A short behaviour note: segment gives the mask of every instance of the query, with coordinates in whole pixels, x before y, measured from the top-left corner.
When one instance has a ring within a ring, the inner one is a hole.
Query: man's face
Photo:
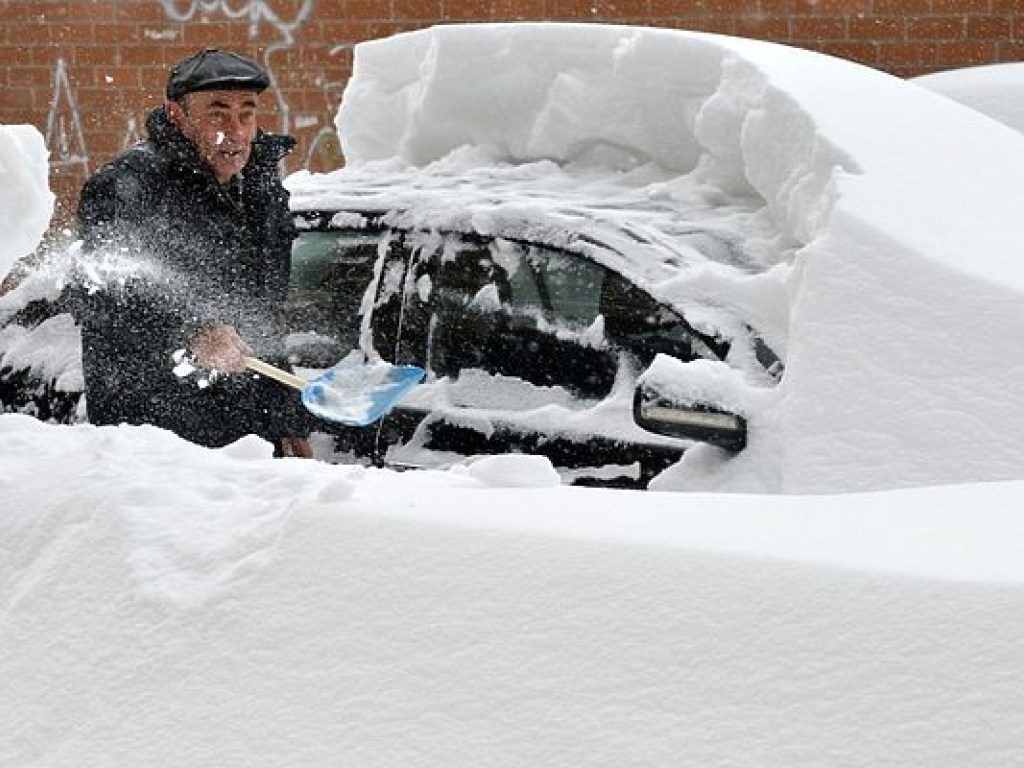
[[[219,183],[225,183],[242,170],[249,158],[257,129],[257,94],[253,92],[212,90],[192,93],[185,96],[182,103],[168,102],[167,107],[168,115],[187,138],[195,144],[204,160],[210,167]]]

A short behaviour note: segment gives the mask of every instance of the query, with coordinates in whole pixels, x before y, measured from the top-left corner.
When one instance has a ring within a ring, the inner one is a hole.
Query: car
[[[736,449],[742,446],[742,434],[706,430],[681,434],[678,420],[668,437],[640,428],[632,417],[637,378],[661,353],[682,360],[738,361],[763,381],[776,381],[783,371],[778,357],[752,326],[694,300],[675,300],[657,291],[667,280],[710,265],[739,272],[757,270],[739,228],[722,224],[723,211],[736,216],[736,207],[645,200],[646,186],[614,185],[614,173],[591,171],[585,179],[546,162],[529,165],[485,165],[468,172],[431,168],[392,173],[345,171],[332,175],[297,174],[288,180],[300,233],[294,245],[290,352],[296,365],[315,371],[358,349],[365,357],[424,367],[428,379],[378,424],[364,430],[318,426],[334,436],[334,453],[357,455],[387,466],[444,467],[477,455],[514,452],[546,455],[570,483],[640,487],[680,457],[694,436]]]

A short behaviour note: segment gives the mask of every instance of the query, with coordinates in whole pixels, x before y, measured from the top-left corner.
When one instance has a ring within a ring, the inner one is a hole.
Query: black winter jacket
[[[251,374],[226,376],[203,388],[195,378],[175,375],[173,353],[184,348],[200,326],[223,323],[234,326],[259,356],[283,364],[283,306],[287,295],[291,241],[296,234],[288,210],[288,194],[281,183],[277,163],[294,145],[293,138],[258,132],[248,164],[238,179],[222,186],[161,106],[147,118],[148,140],[132,147],[99,170],[83,186],[78,213],[83,243],[80,313],[88,417],[93,424],[146,423],[169,429],[186,439],[207,446],[221,446],[252,432],[267,439],[308,434],[308,424],[297,394],[279,384]]]

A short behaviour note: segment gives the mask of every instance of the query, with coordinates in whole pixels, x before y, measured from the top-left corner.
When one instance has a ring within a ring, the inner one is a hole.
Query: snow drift
[[[0,281],[4,277],[17,259],[29,255],[35,249],[48,226],[53,213],[54,197],[48,186],[47,152],[42,134],[35,127],[26,125],[0,125],[0,230],[4,235],[0,240]]]
[[[678,765],[809,768],[844,765],[1000,768],[1015,764],[1024,749],[1018,722],[1024,694],[1017,683],[1024,605],[1020,483],[832,497],[767,497],[663,494],[551,487],[551,471],[524,457],[501,457],[502,467],[402,474],[270,457],[270,446],[255,438],[212,452],[148,427],[52,427],[23,416],[0,416],[0,492],[18,505],[0,513],[0,668],[6,694],[0,708],[0,766],[336,766],[431,766]]]
[[[346,155],[354,167],[392,158],[423,166],[469,144],[487,149],[498,160],[604,164],[626,169],[648,161],[719,186],[725,194],[757,193],[782,238],[796,242],[795,257],[778,274],[790,296],[785,378],[774,399],[752,419],[749,448],[738,462],[707,449],[695,450],[659,481],[659,488],[827,492],[1017,478],[1024,441],[1024,400],[1012,386],[1019,368],[1009,351],[1024,331],[1024,272],[1013,257],[1024,243],[1024,188],[1005,182],[1024,173],[1024,139],[959,105],[883,73],[836,59],[767,43],[704,34],[608,26],[515,24],[437,27],[361,45],[337,121]]]

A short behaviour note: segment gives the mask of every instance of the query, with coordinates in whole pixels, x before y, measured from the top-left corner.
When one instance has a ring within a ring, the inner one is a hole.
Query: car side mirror
[[[648,383],[640,383],[635,390],[633,405],[633,419],[641,428],[657,434],[708,443],[732,451],[742,450],[747,444],[747,422],[742,416],[701,403],[685,404],[674,402]]]

